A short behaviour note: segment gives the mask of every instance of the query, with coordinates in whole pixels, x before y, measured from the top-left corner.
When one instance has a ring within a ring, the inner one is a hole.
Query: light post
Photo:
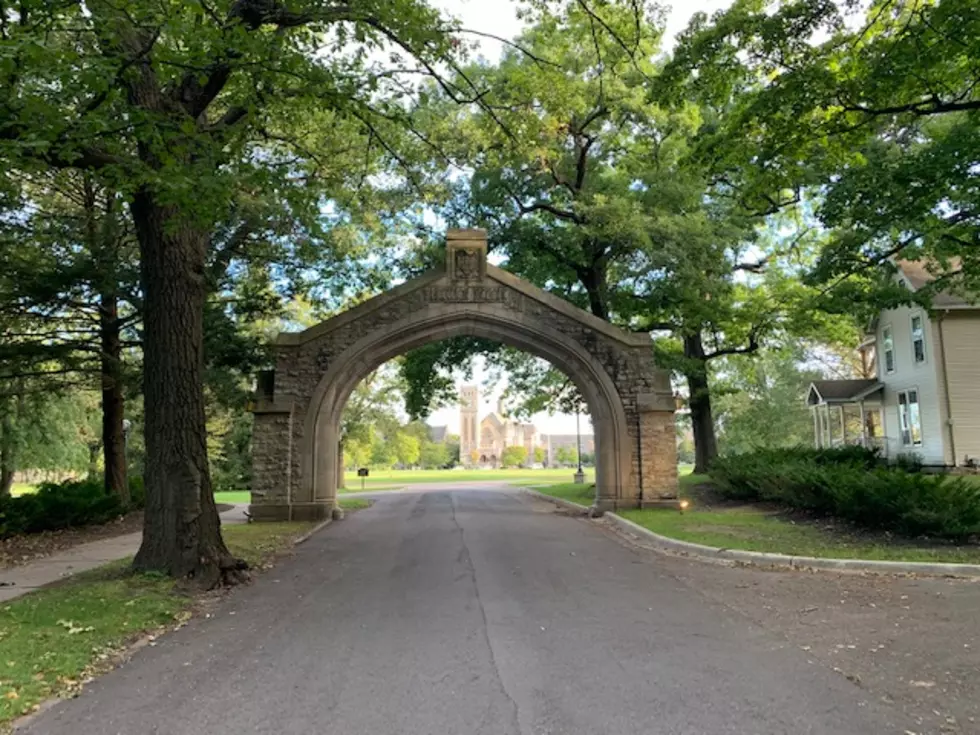
[[[580,406],[576,406],[576,428],[577,450],[577,470],[574,476],[574,484],[584,484],[585,480],[582,464],[581,439],[580,422]]]
[[[128,471],[128,437],[132,426],[132,422],[128,419],[124,419],[122,423],[122,428],[124,440],[124,456],[127,461],[127,473]]]

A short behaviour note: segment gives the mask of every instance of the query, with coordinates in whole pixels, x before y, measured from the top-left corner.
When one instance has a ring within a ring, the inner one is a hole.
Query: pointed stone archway
[[[585,398],[593,421],[596,447],[596,509],[605,510],[675,502],[677,495],[676,446],[673,397],[668,373],[654,366],[650,337],[626,332],[488,263],[486,236],[482,230],[455,230],[448,235],[446,264],[301,333],[282,334],[276,343],[276,371],[262,375],[253,412],[253,472],[250,512],[255,520],[321,519],[334,512],[342,462],[339,430],[342,411],[355,385],[384,362],[424,344],[463,335],[492,339],[542,357],[569,376]]]

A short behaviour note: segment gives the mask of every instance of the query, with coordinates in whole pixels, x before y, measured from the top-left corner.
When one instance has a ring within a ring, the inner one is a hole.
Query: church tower
[[[478,408],[479,392],[477,386],[462,386],[459,395],[460,417],[460,463],[467,466],[472,464],[471,453],[479,448],[478,417]]]

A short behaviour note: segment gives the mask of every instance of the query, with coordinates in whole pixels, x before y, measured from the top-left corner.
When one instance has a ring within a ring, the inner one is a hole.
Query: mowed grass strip
[[[371,474],[364,480],[365,490],[375,490],[384,487],[402,487],[415,484],[464,482],[510,482],[521,481],[547,483],[569,482],[575,472],[575,468],[544,468],[540,469],[484,469],[470,470],[466,469],[444,470],[371,470]],[[360,490],[361,480],[355,472],[347,472],[345,476],[346,492],[356,492]],[[591,476],[592,470],[587,468],[587,474]]]
[[[143,634],[159,632],[189,619],[195,600],[166,577],[149,574],[131,574],[128,560],[122,560],[74,577],[58,585],[42,589],[0,606],[0,726],[34,710],[48,697],[73,693],[89,678],[104,668],[110,668],[116,654]],[[310,523],[270,523],[231,526],[222,530],[232,552],[244,558],[254,567],[261,567],[315,525]]]
[[[214,494],[216,503],[221,504],[249,504],[251,501],[249,491],[236,491],[234,492],[219,492]],[[341,498],[339,502],[340,506],[345,509],[352,510],[368,507],[371,502],[362,500],[355,498]]]
[[[596,489],[594,485],[594,477],[589,471],[586,475],[586,480],[584,484],[578,484],[571,482],[563,482],[554,484],[538,486],[532,483],[520,483],[545,494],[587,506],[591,506],[595,499]],[[691,475],[693,467],[689,465],[679,465],[678,470],[682,492],[686,487],[695,485],[708,479],[705,475]]]
[[[980,563],[980,545],[955,546],[900,539],[883,534],[859,533],[829,521],[815,520],[798,520],[785,513],[749,505],[724,507],[700,508],[695,497],[690,508],[682,513],[676,510],[654,509],[623,509],[618,514],[660,535],[713,547],[823,558],[850,558],[872,560],[944,563]],[[542,493],[586,505],[591,504],[593,491],[582,485],[562,484],[538,489]],[[687,474],[680,477],[681,496],[691,498],[693,488],[711,482],[708,476]]]
[[[364,478],[363,492],[377,492],[400,489],[414,485],[480,482],[502,482],[518,486],[542,486],[570,482],[575,472],[573,468],[545,469],[429,470],[379,470]],[[250,494],[246,491],[214,493],[217,503],[240,504],[250,503]],[[362,478],[357,477],[356,473],[348,472],[345,476],[346,487],[339,489],[340,495],[362,492]],[[594,469],[586,468],[586,484],[594,483]]]
[[[664,510],[623,510],[620,515],[654,532],[668,537],[714,547],[824,558],[848,558],[870,560],[946,563],[980,563],[980,546],[938,545],[888,537],[884,535],[851,533],[834,526],[822,525],[820,521],[794,521],[783,514],[747,506],[700,512],[695,507],[683,513]]]

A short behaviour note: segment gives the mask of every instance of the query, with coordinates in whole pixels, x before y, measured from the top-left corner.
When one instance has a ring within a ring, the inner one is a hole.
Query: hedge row
[[[95,480],[68,481],[61,483],[43,483],[36,493],[13,497],[0,497],[0,538],[7,538],[13,535],[105,523],[129,511],[143,507],[145,497],[141,480],[135,478],[130,482],[131,504],[126,508],[116,496],[106,494],[102,482]]]
[[[847,447],[839,449],[813,450],[809,449],[765,450],[716,459],[710,472],[723,495],[735,499],[777,502],[795,508],[846,519],[866,528],[888,530],[908,537],[925,536],[961,541],[980,532],[980,485],[965,478],[939,474],[923,474],[896,467],[883,466],[875,453],[859,447]]]

